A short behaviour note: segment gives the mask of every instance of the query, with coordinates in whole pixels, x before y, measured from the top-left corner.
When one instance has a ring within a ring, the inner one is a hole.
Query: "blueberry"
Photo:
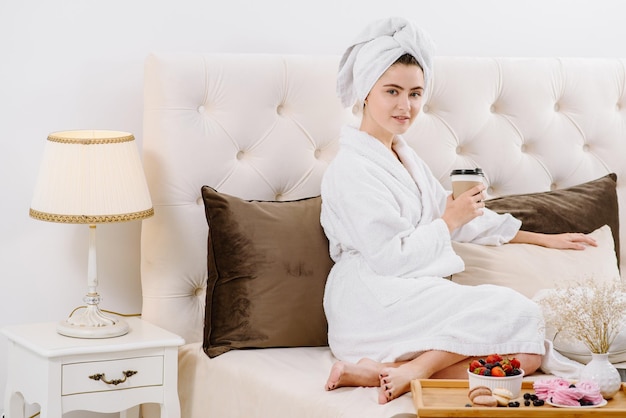
[[[537,399],[533,401],[533,406],[542,406],[544,405],[544,401],[540,399]]]
[[[531,398],[531,394],[529,393],[524,393],[523,397],[525,400],[529,400]]]
[[[527,399],[524,401],[524,405],[526,406],[530,406],[531,402],[529,399]]]

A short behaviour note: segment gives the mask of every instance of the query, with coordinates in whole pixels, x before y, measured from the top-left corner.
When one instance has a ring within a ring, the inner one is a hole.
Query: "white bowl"
[[[513,399],[520,396],[522,382],[524,375],[524,371],[521,369],[521,374],[513,376],[498,377],[478,375],[473,373],[468,370],[469,390],[477,386],[485,386],[493,390],[497,388],[501,388],[508,389],[513,395]]]

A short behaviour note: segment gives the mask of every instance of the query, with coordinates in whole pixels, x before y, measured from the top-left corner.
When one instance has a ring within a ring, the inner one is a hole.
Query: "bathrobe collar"
[[[375,163],[399,181],[416,195],[416,198],[424,202],[422,215],[420,223],[427,223],[442,216],[446,202],[441,200],[441,196],[446,194],[442,186],[426,181],[432,176],[426,165],[415,153],[401,135],[395,135],[392,144],[393,151],[400,157],[400,162],[394,155],[382,142],[367,133],[352,126],[344,126],[340,142],[341,146],[348,148],[353,152],[362,155]]]

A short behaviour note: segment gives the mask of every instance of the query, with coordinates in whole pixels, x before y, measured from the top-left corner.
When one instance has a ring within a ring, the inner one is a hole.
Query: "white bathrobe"
[[[352,127],[344,127],[339,152],[326,171],[322,183],[322,205],[321,222],[330,244],[331,257],[335,262],[326,284],[324,305],[329,327],[329,345],[335,356],[342,360],[353,362],[365,357],[382,362],[410,359],[427,350],[442,350],[472,356],[494,353],[509,354],[522,352],[545,354],[543,320],[539,307],[524,296],[508,288],[490,285],[464,286],[453,283],[445,277],[463,270],[463,261],[453,250],[450,239],[496,246],[507,242],[518,232],[521,222],[509,215],[500,215],[488,210],[455,232],[452,237],[441,217],[448,194],[432,174],[427,166],[400,136],[394,140],[393,147],[402,163],[376,139]]]

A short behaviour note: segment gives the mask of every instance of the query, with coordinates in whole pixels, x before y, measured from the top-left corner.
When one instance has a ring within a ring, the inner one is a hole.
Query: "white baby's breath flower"
[[[546,293],[539,301],[544,313],[546,323],[550,324],[564,337],[583,342],[592,353],[608,353],[610,346],[624,325],[626,316],[626,300],[623,284],[618,280],[597,282],[593,279],[576,283],[567,287],[562,287]]]

